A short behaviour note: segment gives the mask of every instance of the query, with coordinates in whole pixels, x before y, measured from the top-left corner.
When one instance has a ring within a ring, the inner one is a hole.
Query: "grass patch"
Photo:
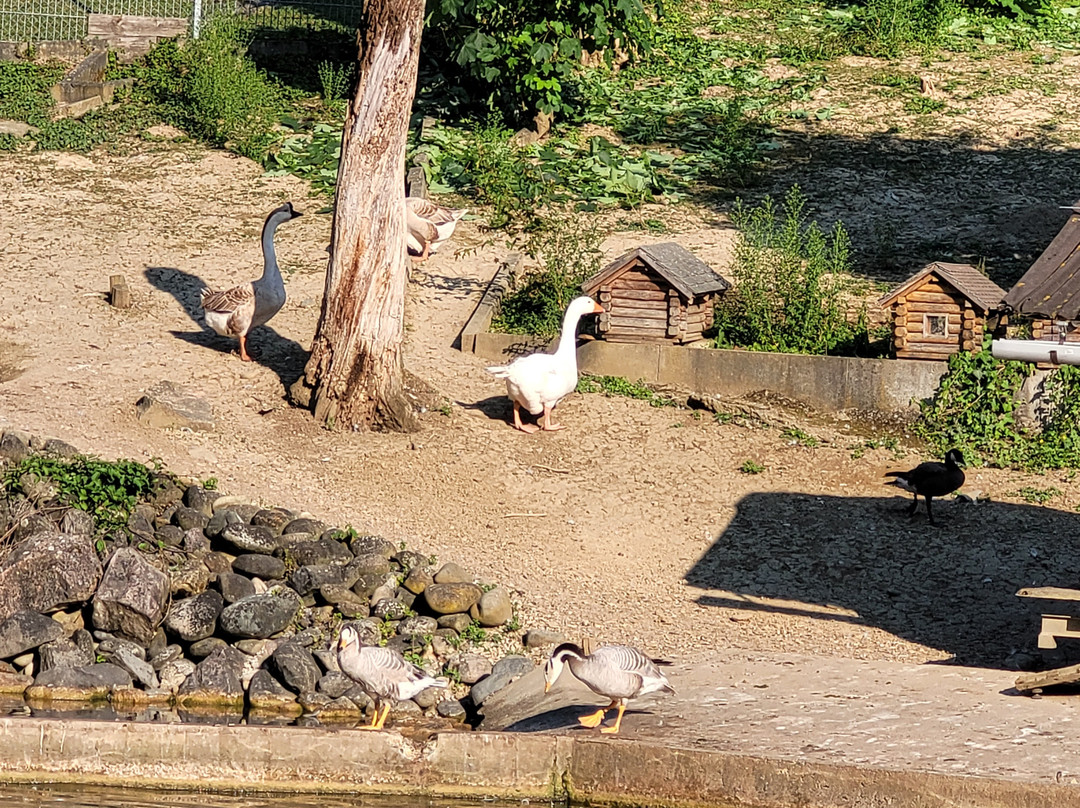
[[[669,397],[661,395],[653,390],[643,381],[632,382],[624,377],[612,376],[597,376],[581,373],[576,390],[580,393],[601,393],[607,396],[621,396],[646,401],[653,407],[676,407],[676,402]]]

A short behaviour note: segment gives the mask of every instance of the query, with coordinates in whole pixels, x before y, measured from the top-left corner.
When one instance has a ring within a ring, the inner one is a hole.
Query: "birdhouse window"
[[[938,315],[924,314],[923,332],[925,336],[939,336],[943,337],[947,336],[947,319],[946,315]]]

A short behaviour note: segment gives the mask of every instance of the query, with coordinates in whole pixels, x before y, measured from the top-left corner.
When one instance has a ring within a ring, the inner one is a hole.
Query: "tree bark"
[[[304,376],[290,389],[294,402],[313,409],[316,420],[335,428],[414,431],[419,421],[404,392],[402,351],[405,290],[408,278],[408,259],[405,232],[404,188],[406,139],[415,90],[424,8],[424,0],[366,0],[357,90],[346,117],[336,191],[331,250],[321,314]]]

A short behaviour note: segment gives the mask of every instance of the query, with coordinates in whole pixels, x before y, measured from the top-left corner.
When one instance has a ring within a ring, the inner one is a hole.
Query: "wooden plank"
[[[1025,587],[1016,592],[1016,596],[1020,597],[1053,600],[1080,601],[1080,590],[1076,589],[1057,587]]]
[[[617,312],[612,312],[611,321],[613,325],[619,325],[638,326],[650,328],[665,328],[670,321],[666,316],[658,317],[649,317],[647,312],[641,313],[646,316],[635,316],[624,314]]]
[[[925,345],[921,343],[909,343],[907,349],[912,357],[919,358],[924,358],[941,359],[952,355],[959,352],[959,345],[947,346],[935,346]]]
[[[929,291],[910,292],[907,296],[908,302],[939,303],[952,305],[956,304],[959,309],[959,304],[949,295],[943,292]]]
[[[102,40],[114,47],[134,51],[147,51],[151,44],[159,39],[185,35],[188,30],[188,22],[187,18],[161,17],[150,17],[130,15],[111,15],[90,13],[88,17],[87,38]]]
[[[893,330],[894,337],[904,337],[908,335],[908,329],[903,326],[896,326]]]
[[[632,319],[641,320],[654,320],[664,323],[668,322],[669,318],[666,310],[640,309],[632,309],[624,308],[617,303],[612,306],[611,313],[613,320],[628,320]]]
[[[668,307],[665,302],[656,300],[646,300],[627,298],[617,296],[612,299],[612,309],[623,309],[646,310],[661,312],[665,316],[668,311]]]
[[[624,299],[658,301],[666,302],[668,297],[663,291],[657,288],[624,287],[620,286],[612,290],[612,299]]]
[[[612,323],[611,330],[613,332],[617,331],[629,333],[637,333],[666,334],[668,326],[664,323],[659,323],[655,321],[636,321],[627,322],[621,321]]]
[[[961,309],[954,303],[946,304],[917,302],[913,301],[907,305],[908,312],[956,314],[959,317]]]
[[[1030,692],[1049,686],[1072,683],[1080,680],[1080,664],[1038,672],[1027,672],[1019,674],[1014,685],[1017,690],[1023,692]]]

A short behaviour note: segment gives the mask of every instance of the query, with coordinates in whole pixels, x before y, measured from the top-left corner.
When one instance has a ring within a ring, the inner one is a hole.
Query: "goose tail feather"
[[[487,366],[485,370],[498,378],[508,378],[510,371],[508,366]]]

